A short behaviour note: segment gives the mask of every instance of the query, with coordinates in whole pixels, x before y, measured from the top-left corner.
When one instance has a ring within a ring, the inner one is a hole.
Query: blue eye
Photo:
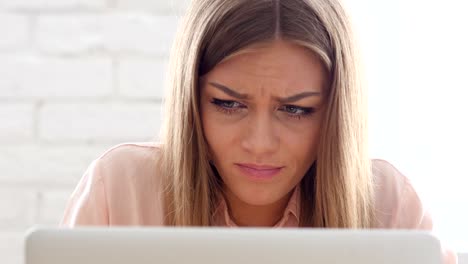
[[[214,106],[215,105],[217,110],[223,113],[231,115],[242,110],[242,108],[246,108],[246,106],[236,101],[228,100],[224,100],[213,98],[211,102]],[[305,117],[311,115],[316,111],[315,108],[309,107],[302,107],[291,105],[286,105],[279,108],[278,110],[285,112],[289,117],[297,119],[301,119],[301,117]]]
[[[315,108],[307,107],[302,107],[291,105],[286,105],[282,107],[281,106],[280,110],[285,112],[290,116],[294,118],[298,118],[299,119],[304,116],[310,115],[315,112]]]
[[[214,104],[221,107],[228,108],[236,108],[240,106],[241,106],[241,104],[235,101],[223,100],[218,99],[214,98],[212,102]]]
[[[245,108],[246,107],[242,104],[238,102],[229,100],[222,100],[214,98],[212,98],[214,99],[210,102],[215,105],[217,109],[218,110],[224,113],[228,114],[232,114],[236,112],[241,110],[241,108]]]

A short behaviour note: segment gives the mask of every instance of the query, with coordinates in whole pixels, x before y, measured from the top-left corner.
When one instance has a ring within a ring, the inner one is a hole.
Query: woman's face
[[[246,205],[261,206],[284,202],[315,160],[323,107],[322,108],[326,73],[319,59],[309,50],[298,45],[283,41],[276,41],[266,46],[259,46],[251,52],[237,55],[219,64],[215,68],[200,79],[201,99],[201,115],[205,138],[208,144],[212,162],[216,167],[224,183],[224,190],[228,201],[238,201]]]

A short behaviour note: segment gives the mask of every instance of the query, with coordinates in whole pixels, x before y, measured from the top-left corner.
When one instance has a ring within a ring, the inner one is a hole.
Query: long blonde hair
[[[165,105],[165,122],[161,131],[162,150],[160,167],[164,178],[165,225],[188,226],[208,226],[212,224],[212,215],[216,205],[220,187],[208,161],[207,145],[203,133],[199,110],[199,78],[211,70],[220,62],[255,43],[266,43],[279,39],[290,41],[311,49],[319,56],[328,70],[329,86],[326,92],[326,110],[323,118],[317,160],[301,182],[301,210],[299,222],[300,226],[344,228],[368,228],[373,226],[374,218],[373,193],[374,188],[367,149],[367,106],[365,90],[359,80],[359,69],[353,37],[348,18],[338,0],[192,0],[186,15],[180,25],[171,51],[167,81],[168,90]]]

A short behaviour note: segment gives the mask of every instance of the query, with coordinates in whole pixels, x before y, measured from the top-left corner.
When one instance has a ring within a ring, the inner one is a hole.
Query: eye
[[[212,98],[214,99],[210,102],[213,104],[217,107],[217,109],[224,113],[231,114],[236,113],[234,112],[239,111],[243,108],[246,108],[246,106],[236,101],[228,100],[223,100],[215,98]]]
[[[286,113],[290,116],[294,118],[300,119],[302,117],[310,115],[314,113],[315,112],[315,108],[309,107],[302,107],[291,105],[285,105],[278,110],[283,111]]]
[[[212,102],[214,104],[221,107],[228,108],[235,108],[240,106],[243,105],[239,103],[239,102],[227,100],[223,100],[214,98]]]

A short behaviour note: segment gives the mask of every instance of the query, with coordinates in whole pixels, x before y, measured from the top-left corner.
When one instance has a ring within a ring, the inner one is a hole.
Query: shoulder
[[[161,145],[157,143],[144,142],[142,143],[124,143],[111,147],[102,154],[93,162],[98,169],[104,172],[114,172],[108,177],[113,177],[116,175],[135,175],[135,173],[144,174],[148,170],[150,171],[156,169],[155,167],[158,160],[161,149]]]
[[[385,160],[379,159],[372,159],[372,173],[374,178],[374,182],[377,194],[385,194],[386,196],[381,198],[397,199],[405,188],[407,188],[410,184],[409,179],[398,170],[394,165],[389,162]]]
[[[158,185],[160,172],[158,164],[161,148],[161,144],[145,142],[143,143],[125,143],[114,146],[106,151],[94,161],[94,168],[96,177],[103,182],[107,190],[121,191],[125,188],[139,188],[144,187],[150,184],[153,186]]]
[[[419,228],[428,229],[432,228],[432,221],[429,213],[424,206],[421,199],[411,181],[393,165],[388,161],[380,159],[374,159],[372,162],[372,172],[374,177],[375,191],[375,207],[378,227],[385,228]]]
[[[113,147],[109,149],[91,163],[72,194],[67,205],[61,222],[61,226],[94,225],[161,225],[163,221],[162,190],[160,182],[161,174],[159,168],[158,161],[161,145],[152,143],[125,143]]]
[[[146,163],[156,161],[158,157],[159,153],[161,149],[161,144],[157,143],[147,142],[143,142],[139,143],[124,143],[116,145],[112,147],[107,150],[97,158],[97,162],[100,162],[109,166],[117,166],[127,165],[135,163]]]
[[[94,161],[88,170],[92,182],[98,182],[101,187],[93,191],[90,195],[98,195],[102,196],[102,207],[106,208],[108,225],[161,225],[163,213],[161,173],[159,164],[159,160],[161,149],[161,145],[156,143],[123,143],[110,148]]]

